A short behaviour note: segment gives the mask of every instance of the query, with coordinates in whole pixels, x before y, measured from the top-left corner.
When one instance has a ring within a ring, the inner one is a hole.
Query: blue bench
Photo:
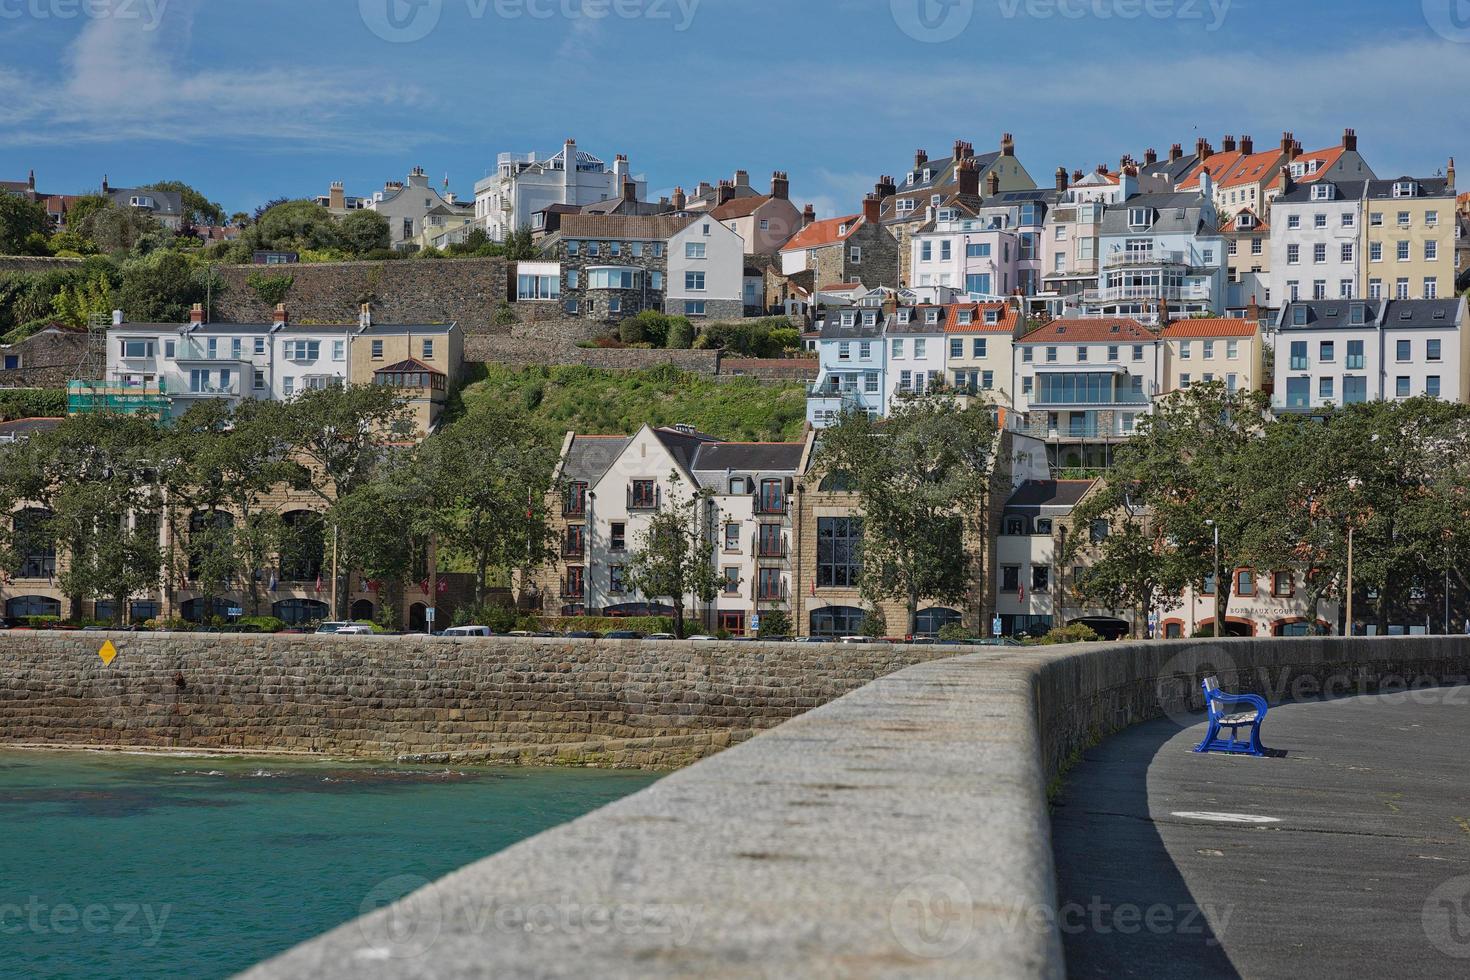
[[[1221,691],[1217,677],[1209,676],[1202,681],[1208,717],[1208,729],[1204,738],[1193,752],[1220,752],[1258,756],[1266,756],[1267,752],[1260,742],[1260,726],[1268,711],[1265,698],[1254,694],[1232,694]],[[1237,739],[1238,729],[1250,725],[1249,741]],[[1226,705],[1250,705],[1250,710],[1229,712]],[[1220,737],[1222,728],[1230,729],[1230,737]]]

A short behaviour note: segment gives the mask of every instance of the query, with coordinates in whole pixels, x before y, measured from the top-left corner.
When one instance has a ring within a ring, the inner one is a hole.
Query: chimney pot
[[[741,169],[735,171],[734,176],[733,185],[738,187],[749,186],[749,173],[745,170]]]
[[[371,327],[372,323],[372,309],[371,304],[366,302],[360,305],[359,322],[360,329],[365,329]]]
[[[1001,141],[1001,153],[1005,156],[1014,156],[1014,139],[1012,133],[1003,133]]]
[[[1345,128],[1343,136],[1343,146],[1347,151],[1357,151],[1357,137],[1354,128]]]
[[[1289,154],[1294,140],[1293,134],[1289,131],[1284,131],[1279,145],[1283,154]]]
[[[806,227],[814,223],[816,219],[814,207],[811,203],[807,203],[804,208],[802,215],[802,227]]]
[[[681,186],[677,186],[674,190],[671,199],[671,205],[675,211],[683,211],[687,203],[687,199],[684,191]]]
[[[1169,162],[1175,162],[1183,158],[1182,144],[1178,143],[1175,143],[1171,145],[1169,156]]]
[[[1233,134],[1226,134],[1222,140],[1222,152],[1234,152],[1236,149],[1236,142]]]
[[[1208,156],[1209,144],[1205,138],[1199,137],[1196,144],[1196,155],[1199,160],[1203,160]]]
[[[999,175],[996,171],[992,170],[987,174],[987,179],[986,183],[987,189],[987,196],[993,197],[998,194],[1000,180]]]
[[[190,320],[191,324],[196,325],[203,324],[205,320],[204,308],[202,303],[194,303],[191,308]]]
[[[957,163],[964,158],[964,153],[965,145],[962,139],[956,139],[953,144],[953,161]]]
[[[1153,148],[1148,148],[1145,152],[1144,159],[1146,164],[1151,165],[1156,163],[1158,158],[1157,151]]]
[[[863,205],[863,217],[866,222],[871,223],[877,223],[879,220],[880,202],[876,194],[870,194],[865,197]]]
[[[282,302],[275,305],[274,316],[274,322],[278,324],[284,324],[289,322],[289,317],[286,305]]]
[[[1253,141],[1252,137],[1248,135],[1243,135],[1240,141],[1240,152],[1244,155],[1251,155],[1253,152]]]
[[[771,197],[783,200],[789,199],[789,179],[785,171],[776,171],[772,173],[771,188]]]
[[[921,169],[928,163],[928,159],[927,151],[923,149],[919,149],[915,151],[915,161],[914,165],[916,170]]]
[[[1085,175],[1082,170],[1078,169],[1073,171],[1072,178],[1072,183],[1079,183],[1084,179]]]

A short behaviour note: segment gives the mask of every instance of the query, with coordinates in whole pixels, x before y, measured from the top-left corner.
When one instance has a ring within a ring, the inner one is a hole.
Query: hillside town
[[[500,629],[606,629],[618,622],[724,636],[1026,638],[1079,628],[1094,636],[1289,635],[1319,632],[1458,632],[1470,611],[1459,540],[1398,545],[1403,526],[1373,528],[1373,505],[1309,497],[1303,505],[1342,533],[1275,548],[1218,538],[1227,516],[1193,512],[1197,541],[1179,542],[1162,486],[1144,491],[1143,449],[1167,438],[1163,418],[1213,404],[1236,420],[1256,418],[1253,445],[1302,425],[1346,429],[1354,412],[1376,425],[1430,417],[1460,439],[1461,415],[1442,419],[1424,405],[1470,406],[1470,349],[1463,340],[1470,289],[1470,194],[1457,193],[1454,159],[1419,174],[1379,174],[1349,127],[1336,136],[1197,139],[1091,166],[1030,164],[1011,133],[902,159],[844,214],[818,216],[783,171],[694,180],[657,196],[626,154],[596,155],[570,138],[553,151],[504,152],[464,197],[419,166],[378,190],[332,185],[231,215],[184,182],[61,192],[33,172],[0,186],[0,403],[0,440],[17,460],[0,494],[9,511],[0,594],[10,626],[95,623],[300,628],[348,620],[419,632],[494,617]],[[343,489],[360,476],[368,494],[456,448],[495,467],[505,459],[455,433],[482,404],[497,413],[538,407],[498,405],[490,369],[543,372],[566,365],[632,378],[645,371],[692,372],[732,391],[799,392],[805,411],[748,439],[653,411],[515,450],[543,463],[511,488],[452,467],[433,496],[480,495],[451,513],[428,507],[399,556],[368,555]],[[870,489],[829,449],[860,429],[890,440],[934,411],[985,434],[983,488],[954,500],[959,581],[916,578],[906,596],[863,562],[894,542],[877,540]],[[148,553],[109,558],[144,572],[122,591],[115,573],[82,575],[97,549],[77,537],[68,490],[87,473],[47,461],[91,426],[149,418],[165,433],[119,450],[180,462],[209,448],[183,439],[258,438],[296,471],[213,500],[146,467],[155,489],[112,514]],[[1180,560],[1139,590],[1084,584],[1127,561],[1108,542],[1126,529]],[[1353,535],[1384,534],[1399,559],[1351,578]],[[463,514],[525,508],[513,548]],[[342,425],[372,433],[346,462],[320,433]],[[332,400],[359,387],[383,396],[353,410]],[[254,511],[270,515],[269,542],[253,538]]]

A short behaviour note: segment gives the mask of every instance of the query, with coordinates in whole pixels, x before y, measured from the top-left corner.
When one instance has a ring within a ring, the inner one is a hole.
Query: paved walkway
[[[1271,707],[1262,742],[1286,756],[1266,759],[1193,754],[1204,724],[1184,730],[1167,719],[1134,727],[1092,749],[1070,773],[1053,810],[1054,848],[1059,872],[1060,917],[1069,972],[1072,977],[1286,977],[1298,980],[1352,976],[1470,977],[1470,686]]]

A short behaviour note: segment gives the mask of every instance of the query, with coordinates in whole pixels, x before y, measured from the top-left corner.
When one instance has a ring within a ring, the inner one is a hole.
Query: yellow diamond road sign
[[[105,665],[109,665],[117,655],[118,651],[110,640],[105,642],[97,653]]]

